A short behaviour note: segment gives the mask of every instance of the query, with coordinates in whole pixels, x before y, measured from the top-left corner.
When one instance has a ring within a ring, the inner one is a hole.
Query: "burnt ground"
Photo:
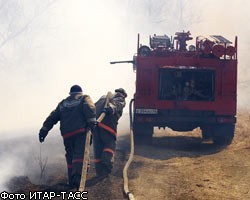
[[[160,200],[170,199],[171,200],[245,200],[250,199],[250,189],[249,185],[250,175],[250,118],[248,113],[238,113],[238,119],[235,136],[232,144],[226,147],[215,146],[210,141],[202,143],[199,129],[186,133],[173,132],[170,130],[161,130],[155,132],[154,140],[152,146],[136,146],[134,159],[129,169],[129,188],[137,200],[153,199]],[[31,191],[55,191],[60,189],[60,183],[66,182],[66,166],[64,158],[64,152],[60,137],[58,134],[46,139],[46,143],[42,148],[42,161],[45,162],[46,156],[48,159],[44,173],[40,178],[41,173],[38,156],[34,156],[39,154],[39,143],[34,141],[24,148],[20,144],[26,139],[6,140],[0,149],[13,155],[17,152],[12,148],[18,148],[28,156],[25,156],[21,152],[22,160],[18,154],[19,160],[14,168],[22,166],[23,170],[19,173],[13,171],[13,176],[9,176],[4,188],[9,192],[20,192],[28,194]],[[114,170],[111,176],[94,186],[85,188],[88,192],[87,199],[96,199],[119,200],[126,199],[123,194],[123,185],[122,170],[129,155],[129,139],[128,134],[122,134],[118,140],[117,149],[114,166]],[[88,178],[94,177],[94,167],[92,162]]]

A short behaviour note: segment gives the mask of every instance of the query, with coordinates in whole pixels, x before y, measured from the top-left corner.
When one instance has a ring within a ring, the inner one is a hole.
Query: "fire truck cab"
[[[135,144],[147,144],[152,142],[153,133],[154,127],[168,127],[176,131],[191,131],[195,128],[200,127],[203,139],[212,138],[214,143],[222,145],[227,145],[232,142],[234,135],[236,120],[237,90],[237,38],[236,36],[234,44],[222,36],[218,35],[213,35],[205,37],[201,36],[196,37],[194,44],[188,45],[188,41],[193,41],[190,32],[178,32],[171,38],[166,35],[159,36],[155,35],[149,38],[149,45],[144,45],[140,44],[140,38],[138,34],[137,54],[134,57],[133,64],[136,71],[136,85],[134,97],[133,126]]]

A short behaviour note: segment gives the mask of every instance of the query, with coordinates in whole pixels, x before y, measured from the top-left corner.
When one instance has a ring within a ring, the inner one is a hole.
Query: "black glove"
[[[93,122],[89,122],[87,125],[87,131],[91,130],[90,131],[92,132],[96,127],[98,123],[97,121]]]
[[[49,132],[43,129],[41,129],[39,133],[39,139],[40,143],[44,142],[46,136],[47,136],[48,133]]]
[[[107,115],[109,115],[113,114],[113,109],[110,107],[106,107],[108,108],[104,108],[102,112],[103,112]]]

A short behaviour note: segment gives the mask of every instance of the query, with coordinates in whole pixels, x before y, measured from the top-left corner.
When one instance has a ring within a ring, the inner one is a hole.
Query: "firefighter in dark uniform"
[[[93,139],[94,149],[95,161],[96,177],[106,177],[110,174],[113,167],[113,163],[112,160],[114,156],[116,147],[117,127],[119,118],[122,116],[123,110],[126,104],[125,99],[128,96],[123,88],[115,89],[115,93],[112,95],[106,108],[104,107],[106,100],[106,96],[102,96],[95,104],[96,108],[97,118],[101,115],[102,112],[105,112],[106,116],[101,122],[99,122],[97,126],[93,132]]]
[[[89,95],[83,95],[81,87],[77,85],[73,85],[70,90],[70,96],[60,102],[54,111],[51,112],[51,113],[44,122],[42,127],[39,133],[39,141],[42,143],[47,135],[48,133],[57,122],[60,121],[60,128],[61,134],[63,138],[66,154],[66,158],[68,171],[68,181],[69,187],[74,188],[79,188],[83,163],[85,145],[86,135],[86,131],[95,129],[96,123],[96,111],[95,106],[91,99]]]

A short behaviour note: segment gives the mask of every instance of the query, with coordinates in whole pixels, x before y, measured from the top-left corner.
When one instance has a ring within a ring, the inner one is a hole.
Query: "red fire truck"
[[[236,36],[234,44],[222,36],[218,35],[202,36],[196,37],[194,44],[188,45],[193,39],[190,32],[177,32],[173,38],[166,35],[154,35],[149,37],[149,45],[141,45],[139,34],[138,37],[137,53],[134,57],[133,62],[136,73],[136,89],[134,97],[133,126],[135,144],[145,143],[151,143],[153,134],[153,127],[168,127],[176,131],[190,131],[198,127],[202,130],[202,135],[203,139],[211,138],[215,144],[226,145],[230,144],[233,140],[236,122],[237,92],[237,38]]]

